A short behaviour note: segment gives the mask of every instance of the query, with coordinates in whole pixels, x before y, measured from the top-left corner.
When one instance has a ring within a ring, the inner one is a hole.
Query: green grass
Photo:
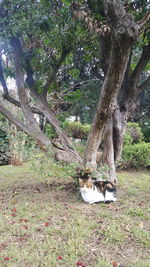
[[[89,205],[83,202],[71,177],[74,171],[71,165],[64,166],[59,164],[46,162],[42,164],[36,159],[34,166],[30,163],[27,163],[22,166],[8,166],[0,167],[0,266],[17,267],[24,267],[28,266],[39,267],[75,267],[79,261],[85,264],[86,267],[109,267],[113,266],[112,262],[114,261],[126,266],[146,267],[150,266],[150,257],[149,259],[150,245],[149,223],[150,219],[149,198],[149,176],[148,172],[122,172],[118,173],[118,201],[113,204]]]

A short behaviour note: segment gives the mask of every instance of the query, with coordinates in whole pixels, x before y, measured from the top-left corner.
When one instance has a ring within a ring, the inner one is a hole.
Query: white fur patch
[[[118,199],[114,196],[114,192],[110,192],[106,190],[105,195],[105,201],[113,201],[113,202],[117,200]]]
[[[82,197],[84,201],[90,204],[97,203],[95,202],[100,202],[113,201],[113,202],[117,200],[118,199],[114,196],[114,192],[110,192],[106,190],[105,194],[105,198],[104,196],[101,192],[100,193],[94,185],[94,188],[90,188],[90,189],[85,186],[82,188],[80,188],[80,192]]]
[[[90,203],[90,204],[98,202],[104,202],[104,200],[105,202],[104,195],[98,191],[96,187],[90,189],[85,187],[81,188],[80,189],[81,194],[84,201]]]

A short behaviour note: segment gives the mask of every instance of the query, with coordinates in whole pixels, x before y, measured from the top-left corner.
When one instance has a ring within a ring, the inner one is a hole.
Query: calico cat
[[[90,204],[101,202],[107,203],[116,201],[117,200],[116,195],[116,188],[111,182],[107,181],[94,181],[91,179],[81,179],[80,177],[79,182],[80,192],[82,197],[84,201],[89,203]]]

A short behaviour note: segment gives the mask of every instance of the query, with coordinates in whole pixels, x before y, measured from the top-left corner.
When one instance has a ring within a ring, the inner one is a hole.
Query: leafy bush
[[[67,179],[75,174],[75,169],[76,165],[72,163],[68,164],[62,164],[60,161],[59,163],[54,161],[52,153],[50,152],[45,153],[39,152],[40,153],[35,153],[32,158],[32,169],[36,170],[34,171],[41,175],[42,176],[45,182],[49,183],[53,180],[58,181],[62,178]]]
[[[57,136],[54,129],[50,124],[46,124],[45,128],[45,132],[47,136],[51,139],[55,138]]]
[[[125,134],[124,138],[124,142],[123,145],[126,146],[124,145],[129,145],[133,144],[133,139],[130,134]]]
[[[8,164],[9,160],[9,143],[7,133],[1,129],[0,130],[0,165],[3,165]]]
[[[144,135],[144,141],[146,142],[150,142],[150,119],[149,118],[145,118],[145,120],[143,120],[140,124],[141,129]]]
[[[122,156],[122,160],[120,164],[120,167],[123,169],[133,168],[137,169],[141,169],[150,166],[150,143],[146,143],[142,142],[141,143],[130,145],[125,145],[123,148]]]
[[[90,124],[82,124],[79,122],[72,122],[66,121],[63,123],[63,127],[69,135],[75,138],[77,138],[81,139],[86,140],[90,130]]]
[[[132,139],[132,143],[138,143],[143,141],[144,137],[143,133],[142,132],[141,128],[138,123],[130,122],[128,122],[126,131],[126,135],[130,136]]]

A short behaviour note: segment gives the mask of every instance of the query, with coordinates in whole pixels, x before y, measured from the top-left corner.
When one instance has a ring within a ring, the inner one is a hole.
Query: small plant
[[[141,227],[134,227],[132,230],[132,232],[135,238],[141,243],[145,245],[150,248],[150,234],[149,232],[145,230],[140,228]]]
[[[106,229],[104,231],[104,235],[106,239],[105,238],[107,244],[109,242],[112,243],[120,243],[124,242],[125,238],[125,234],[121,229],[119,225],[117,225],[115,221],[110,224],[112,225],[106,226]]]
[[[33,158],[32,159],[32,166],[36,172],[42,176],[45,182],[46,180],[48,184],[52,179],[57,181],[58,180],[62,178],[67,180],[67,179],[73,175],[74,175],[75,169],[75,165],[70,163],[71,164],[63,164],[59,162],[59,163],[54,161],[51,152],[45,153],[40,153],[42,152],[35,154]]]
[[[130,207],[127,214],[132,216],[136,216],[143,217],[144,216],[144,212],[142,208],[138,207],[132,207],[131,209]]]

